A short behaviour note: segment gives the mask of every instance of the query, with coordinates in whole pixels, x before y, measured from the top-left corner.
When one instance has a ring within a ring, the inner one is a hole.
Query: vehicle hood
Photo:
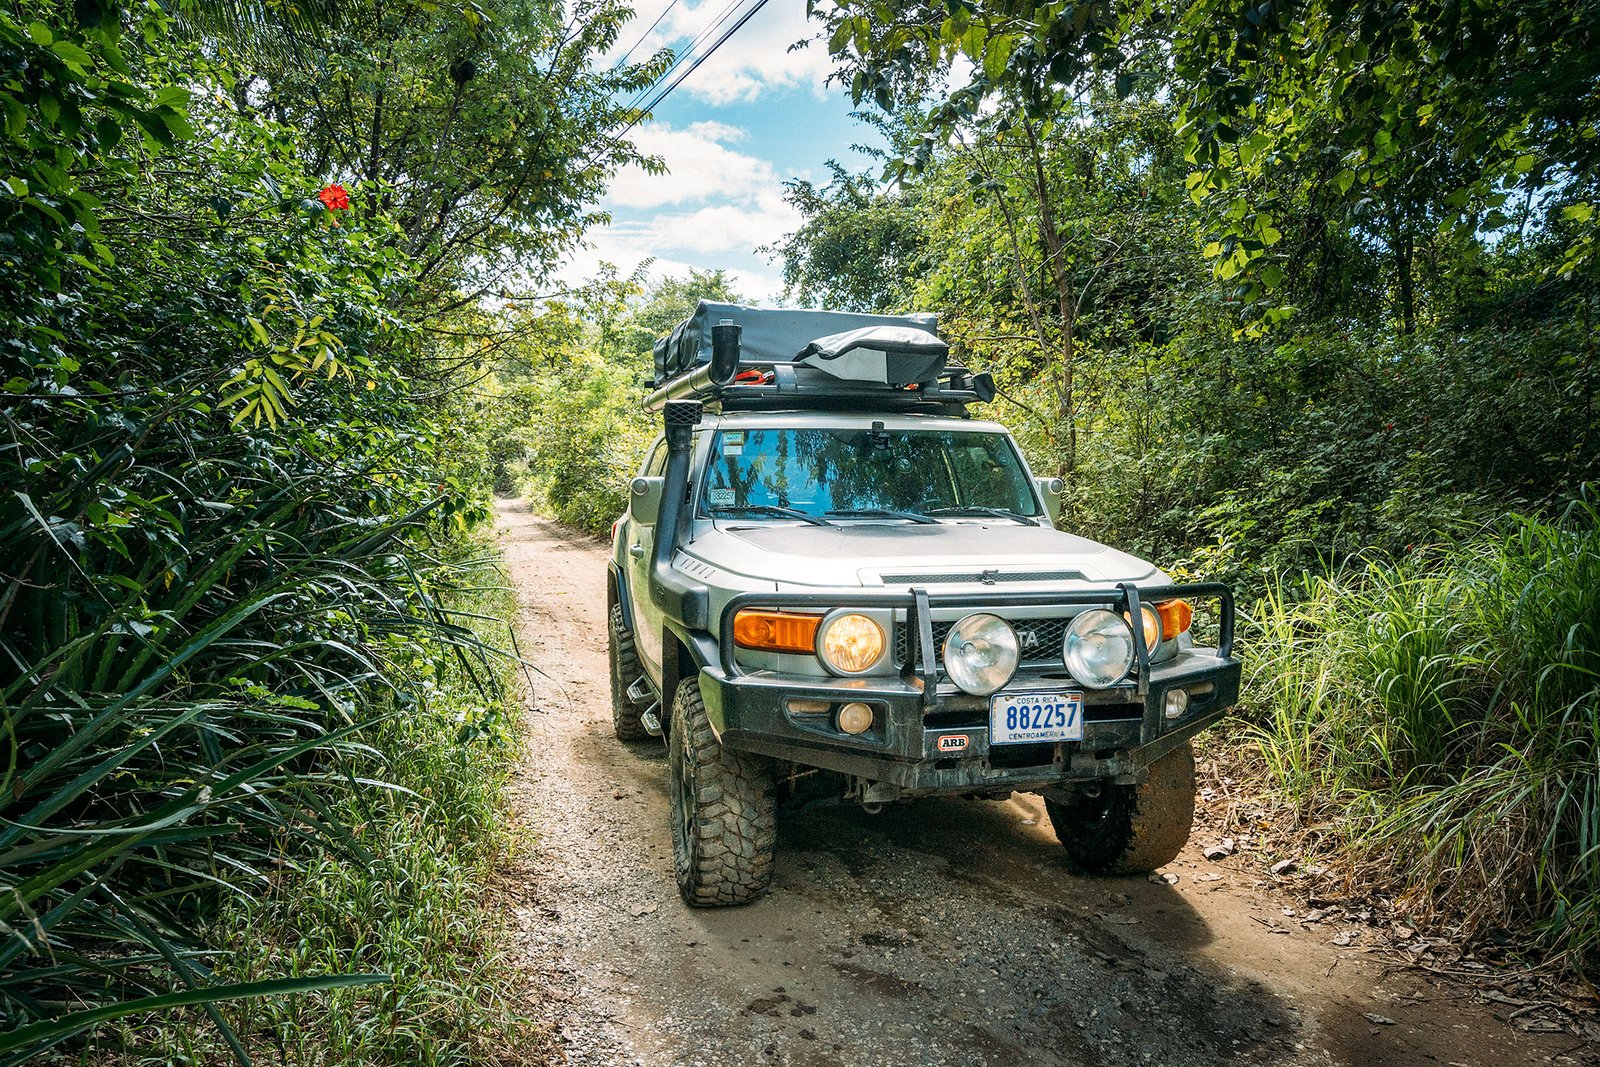
[[[847,523],[826,527],[782,524],[722,525],[697,537],[685,550],[713,567],[749,578],[774,582],[778,587],[911,586],[933,578],[942,590],[963,585],[1019,590],[1063,583],[1080,586],[1130,581],[1165,581],[1165,576],[1150,563],[1085,538],[1044,527],[1023,526],[1002,520],[994,523]]]

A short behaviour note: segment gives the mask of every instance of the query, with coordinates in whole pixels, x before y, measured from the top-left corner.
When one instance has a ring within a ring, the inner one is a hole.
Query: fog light
[[[1115,685],[1126,677],[1134,662],[1133,634],[1126,621],[1110,611],[1091,607],[1074,617],[1068,627],[1063,640],[1063,664],[1080,684],[1093,688],[1106,688]]]
[[[1189,695],[1187,691],[1182,689],[1175,689],[1167,692],[1165,699],[1165,706],[1164,711],[1167,719],[1176,719],[1185,714],[1188,709]]]
[[[842,706],[838,713],[838,726],[841,731],[853,735],[859,735],[870,728],[874,719],[873,711],[869,705],[859,702],[851,702]]]
[[[1007,684],[1016,670],[1020,657],[1020,644],[1015,632],[1005,620],[988,613],[975,613],[960,620],[948,633],[943,648],[943,665],[951,680],[965,692],[980,696],[991,694]]]

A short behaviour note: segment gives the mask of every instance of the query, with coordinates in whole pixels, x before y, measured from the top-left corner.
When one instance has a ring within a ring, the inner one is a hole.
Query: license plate
[[[991,699],[989,744],[1008,744],[1082,740],[1084,736],[1083,697],[1082,692],[1032,692],[994,695]]]

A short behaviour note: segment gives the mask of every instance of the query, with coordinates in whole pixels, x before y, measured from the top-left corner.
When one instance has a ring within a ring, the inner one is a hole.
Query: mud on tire
[[[775,783],[768,760],[723,749],[708,722],[697,679],[688,679],[679,684],[673,705],[668,750],[675,876],[683,899],[692,906],[708,907],[744,904],[763,896],[771,881],[775,843]]]
[[[1132,874],[1153,871],[1175,858],[1189,837],[1195,806],[1195,760],[1192,746],[1187,742],[1152,763],[1147,781],[1137,785],[1103,785],[1095,795],[1079,790],[1062,800],[1046,798],[1046,809],[1053,827],[1074,868],[1089,874]]]
[[[635,701],[628,696],[628,687],[644,673],[636,651],[632,633],[625,628],[622,607],[618,602],[610,605],[608,651],[613,722],[615,735],[623,741],[637,741],[647,739],[650,735],[643,725],[642,716],[649,706],[650,700]]]

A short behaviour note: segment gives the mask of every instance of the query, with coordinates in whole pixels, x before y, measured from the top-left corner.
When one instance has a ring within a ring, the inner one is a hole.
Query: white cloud
[[[744,130],[708,120],[679,129],[666,125],[643,125],[632,132],[632,139],[642,153],[662,157],[670,173],[654,176],[637,167],[628,167],[614,178],[605,201],[609,204],[629,208],[646,208],[710,199],[747,196],[763,188],[777,188],[782,184],[770,162],[727,148],[727,144],[744,139]]]
[[[724,269],[735,282],[736,290],[754,302],[776,302],[783,288],[781,266],[755,254],[751,245],[741,253],[723,253],[707,257],[691,249],[675,248],[664,244],[654,229],[609,227],[590,231],[586,246],[572,254],[558,278],[566,284],[575,285],[594,277],[602,262],[615,264],[624,276],[649,259],[648,276],[658,279],[665,276],[686,277],[693,270]]]
[[[649,258],[653,276],[686,275],[689,269],[727,269],[743,293],[759,301],[775,298],[782,289],[781,268],[755,250],[773,244],[800,225],[802,218],[783,198],[782,180],[771,163],[728,147],[744,139],[744,130],[709,120],[678,128],[666,125],[646,126],[637,133],[641,149],[664,158],[672,173],[653,177],[633,167],[618,176],[602,205],[614,214],[614,224],[587,233],[588,246],[571,256],[560,277],[572,284],[593,276],[602,262],[614,263],[626,274]]]
[[[792,51],[789,46],[815,35],[819,26],[806,20],[804,0],[779,0],[768,3],[684,80],[674,93],[689,94],[715,106],[757,99],[764,91],[798,87],[809,88],[818,99],[826,96],[825,81],[833,66],[822,44]],[[685,57],[686,64],[703,55],[719,35],[738,19],[736,10],[725,22],[719,22],[731,0],[705,0],[695,5],[679,2],[629,57],[638,61],[663,47],[675,47],[681,56],[692,41],[700,40],[693,56]],[[607,62],[622,55],[654,21],[667,0],[643,7],[620,34],[614,56],[605,57]],[[685,69],[681,64],[673,77]]]

